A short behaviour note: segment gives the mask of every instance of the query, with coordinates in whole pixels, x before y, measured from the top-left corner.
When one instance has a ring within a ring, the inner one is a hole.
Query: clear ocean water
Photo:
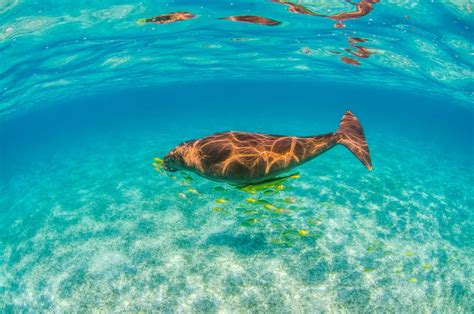
[[[88,1],[60,1],[0,0],[0,313],[46,312],[350,313],[354,312],[443,313],[472,313],[474,309],[474,179],[474,133],[472,12],[474,5],[469,1],[380,1],[364,16],[343,21],[345,27],[337,29],[331,15],[358,10],[356,5],[340,0],[294,2],[324,16],[292,13],[289,4],[267,1]],[[231,186],[192,175],[166,176],[152,168],[153,157],[162,157],[178,143],[221,131],[232,130],[303,136],[334,132],[344,111],[351,109],[364,127],[374,167],[370,172],[346,149],[340,145],[298,168],[301,178],[286,180],[281,188],[250,194]],[[137,23],[137,20],[180,11],[192,12],[196,18],[167,24]],[[218,19],[238,15],[263,16],[283,23],[272,26]],[[248,198],[266,201],[279,211],[249,202]]]

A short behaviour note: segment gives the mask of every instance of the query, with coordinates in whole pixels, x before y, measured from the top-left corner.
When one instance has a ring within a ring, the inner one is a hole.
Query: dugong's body
[[[312,159],[338,144],[344,144],[370,171],[372,167],[368,148],[362,128],[357,119],[349,110],[344,115],[336,132],[317,136],[298,137],[294,136],[283,136],[233,131],[218,133],[199,139],[187,141],[177,146],[164,157],[164,168],[169,171],[186,170],[194,172],[208,179],[227,182],[232,184],[241,185],[258,183],[272,178]]]

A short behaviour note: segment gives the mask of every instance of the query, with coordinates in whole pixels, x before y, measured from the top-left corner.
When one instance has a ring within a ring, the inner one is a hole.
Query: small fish
[[[281,24],[281,22],[267,18],[259,16],[245,15],[241,16],[230,16],[222,18],[219,19],[221,19],[233,21],[251,23],[255,24],[271,26],[275,26]]]
[[[245,212],[244,213],[247,215],[257,214],[258,212],[257,210],[247,209],[243,211]]]
[[[194,194],[199,194],[199,193],[196,189],[192,188],[190,188],[189,187],[188,192]]]
[[[282,233],[281,235],[285,237],[292,237],[297,236],[300,234],[297,231],[293,230],[287,230],[283,232]]]
[[[362,64],[359,61],[352,58],[346,57],[340,57],[340,60],[347,64],[356,65],[354,66],[359,66]]]
[[[285,203],[294,203],[296,202],[296,198],[294,197],[288,197],[283,200]]]
[[[162,164],[163,164],[164,161],[160,158],[155,157],[155,158],[152,159],[157,163]]]
[[[193,178],[185,173],[181,173],[181,175],[183,178],[184,179],[188,181],[195,181]]]
[[[320,220],[312,218],[311,218],[307,220],[308,224],[313,225],[320,225],[322,222]],[[368,250],[369,252],[369,249]]]
[[[406,251],[405,254],[408,258],[409,257],[413,256],[413,252],[410,251]]]
[[[299,173],[296,173],[291,175],[288,177],[292,179],[297,179],[301,177]]]
[[[171,13],[164,14],[150,18],[145,18],[137,20],[138,25],[139,24],[149,23],[160,24],[166,24],[174,22],[182,21],[192,19],[196,17],[197,16],[193,14],[188,12],[173,12]]]
[[[224,199],[222,198],[218,198],[220,199],[215,200],[215,202],[223,204],[223,203],[227,203],[228,202]]]
[[[248,227],[256,224],[259,221],[255,218],[251,218],[249,219],[248,219],[241,223],[242,226],[244,226]]]
[[[407,280],[411,283],[416,283],[417,281],[417,279],[413,277],[411,277]]]
[[[163,160],[159,158],[153,158],[154,163],[153,161],[152,165],[156,170],[160,171],[163,167]]]
[[[211,209],[215,212],[221,212],[222,210],[222,208],[220,207],[214,207]]]
[[[425,264],[422,265],[422,267],[424,270],[428,270],[430,267],[430,265],[425,263]]]
[[[258,201],[256,199],[252,198],[248,197],[250,198],[246,198],[246,201],[249,203],[257,203]]]
[[[227,190],[223,187],[219,186],[215,187],[214,186],[214,191],[220,192],[224,192]]]
[[[263,207],[268,210],[275,210],[277,209],[274,205],[270,204],[264,204],[264,205]]]
[[[305,229],[302,229],[298,231],[298,234],[302,236],[306,236],[310,234],[310,231]]]
[[[282,245],[288,244],[287,243],[287,242],[283,240],[279,239],[273,239],[269,241],[273,244]]]
[[[188,197],[183,193],[178,193],[178,196],[183,199],[186,199]]]
[[[180,185],[185,186],[189,186],[190,185],[188,181],[184,180],[182,180],[178,183],[180,183]]]
[[[288,179],[295,175],[298,175],[298,173],[294,173],[294,174],[282,177],[279,177],[268,180],[261,183],[255,184],[246,185],[238,187],[238,189],[251,194],[254,194],[259,191],[267,189],[275,188],[279,186]]]
[[[364,268],[364,272],[367,273],[373,272],[376,270],[373,268]]]
[[[282,208],[277,208],[273,210],[273,212],[278,214],[289,213],[290,211],[286,209]]]
[[[284,185],[281,184],[277,186],[276,185],[275,190],[280,191],[284,189]]]

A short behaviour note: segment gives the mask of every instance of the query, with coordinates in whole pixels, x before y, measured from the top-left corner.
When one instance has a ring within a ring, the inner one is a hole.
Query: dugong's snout
[[[175,172],[178,170],[176,166],[176,162],[172,156],[172,155],[169,154],[165,156],[163,162],[163,168],[167,171],[171,172]]]
[[[183,169],[184,162],[183,159],[180,149],[180,147],[178,147],[169,152],[164,158],[163,161],[163,168],[168,171],[173,172]]]

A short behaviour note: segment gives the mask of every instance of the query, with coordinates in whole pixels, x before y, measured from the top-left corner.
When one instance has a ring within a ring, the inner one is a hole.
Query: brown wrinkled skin
[[[195,16],[194,14],[187,12],[172,12],[174,13],[169,13],[146,19],[145,20],[146,23],[165,24],[180,21],[188,20],[194,18]]]
[[[355,116],[348,112],[344,116],[337,132],[316,136],[303,137],[274,135],[231,131],[214,134],[200,139],[192,140],[182,143],[166,155],[164,159],[164,168],[169,171],[184,170],[192,171],[209,179],[228,182],[234,184],[248,184],[261,182],[276,176],[310,160],[338,144],[346,145],[365,164],[367,168],[371,169],[370,157],[363,132]]]
[[[233,21],[244,22],[263,25],[271,26],[275,26],[281,24],[281,22],[267,18],[259,16],[243,15],[245,16],[232,16],[221,18],[222,19]]]

